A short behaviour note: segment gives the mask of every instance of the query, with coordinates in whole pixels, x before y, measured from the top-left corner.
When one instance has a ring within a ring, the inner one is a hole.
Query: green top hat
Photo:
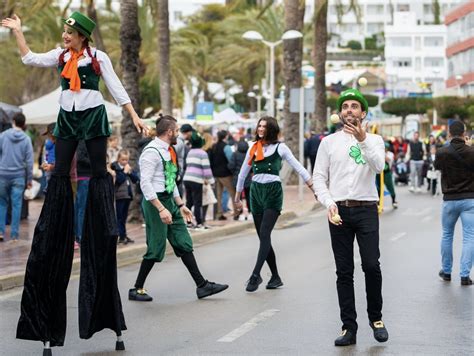
[[[368,103],[364,96],[361,94],[359,90],[355,89],[350,89],[343,91],[337,101],[337,107],[339,112],[341,111],[342,105],[345,101],[349,100],[353,100],[357,101],[361,104],[362,108],[363,111],[368,112]]]
[[[72,13],[68,19],[62,19],[62,22],[68,26],[76,30],[87,38],[91,43],[92,41],[91,35],[96,25],[95,22],[85,15],[77,11]]]

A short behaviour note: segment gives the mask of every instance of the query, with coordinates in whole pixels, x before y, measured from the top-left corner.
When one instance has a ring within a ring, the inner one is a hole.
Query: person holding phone
[[[379,260],[379,224],[377,206],[378,196],[375,180],[375,175],[383,170],[385,161],[385,148],[382,136],[366,133],[367,123],[363,123],[368,111],[368,103],[364,96],[356,89],[350,89],[342,92],[337,102],[340,117],[344,129],[324,138],[320,145],[313,174],[314,189],[318,200],[327,208],[332,249],[334,254],[337,278],[337,288],[342,326],[342,333],[335,341],[335,346],[348,346],[356,343],[357,328],[353,278],[354,270],[354,257],[353,252],[354,238],[357,238],[365,277],[369,322],[377,341],[384,342],[388,340],[388,332],[382,320],[382,277]]]

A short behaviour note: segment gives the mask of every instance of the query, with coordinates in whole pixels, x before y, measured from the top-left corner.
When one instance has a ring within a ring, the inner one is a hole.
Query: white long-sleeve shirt
[[[268,157],[275,153],[278,146],[278,153],[282,159],[286,160],[290,165],[303,179],[306,182],[311,179],[311,175],[309,173],[294,156],[286,144],[282,143],[278,144],[263,145],[264,153],[264,157]],[[250,156],[250,150],[255,142],[250,144],[250,146],[247,152],[238,177],[238,181],[236,189],[240,193],[243,189],[245,180],[252,167],[248,163]],[[272,174],[259,173],[252,176],[252,181],[259,183],[269,183],[279,181],[281,181],[280,177]]]
[[[362,142],[358,142],[353,136],[342,131],[340,131],[324,138],[320,145],[316,159],[313,175],[314,191],[319,201],[327,208],[339,201],[348,200],[371,201],[378,201],[378,195],[375,183],[375,175],[383,170],[385,161],[385,149],[383,140],[381,136],[373,134],[367,134],[366,139]],[[349,156],[351,146],[359,146],[363,160],[365,160],[366,164],[358,164],[353,157]]]
[[[132,102],[116,74],[109,57],[102,51],[91,48],[92,56],[96,55],[97,60],[100,64],[101,76],[107,88],[119,106],[121,106]],[[82,89],[76,92],[69,90],[62,90],[59,100],[60,107],[69,112],[74,109],[78,112],[104,104],[104,100],[102,95],[99,91],[87,89]],[[65,50],[59,47],[45,53],[34,53],[30,50],[22,59],[23,64],[39,67],[54,67],[58,65],[60,54]],[[86,51],[83,52],[84,57],[78,61],[78,67],[85,66],[91,63],[91,59]],[[65,63],[71,57],[68,51],[64,57]]]
[[[165,192],[165,179],[164,168],[162,160],[161,155],[165,161],[171,161],[171,156],[168,150],[170,145],[164,141],[158,138],[156,138],[146,146],[142,152],[139,159],[140,175],[140,186],[144,196],[147,201],[157,199],[157,193]],[[179,196],[179,192],[177,186],[175,185],[173,196],[175,197]]]

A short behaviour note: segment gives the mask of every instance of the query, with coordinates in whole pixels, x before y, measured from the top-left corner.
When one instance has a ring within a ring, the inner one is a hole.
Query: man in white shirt
[[[341,335],[335,341],[335,346],[347,346],[356,343],[357,327],[353,279],[354,267],[353,244],[356,236],[362,261],[362,268],[365,274],[368,310],[370,325],[373,330],[375,339],[380,342],[388,341],[388,333],[382,321],[382,296],[381,292],[382,278],[379,261],[379,225],[377,207],[378,196],[375,181],[375,175],[383,170],[385,160],[384,143],[381,136],[366,133],[367,124],[361,125],[368,112],[368,103],[361,93],[354,88],[342,92],[337,104],[344,127],[341,131],[326,137],[321,143],[316,160],[313,176],[315,194],[320,202],[327,208],[332,247],[336,263],[337,287],[341,319],[343,323]]]
[[[146,234],[147,250],[143,258],[134,288],[129,290],[129,300],[142,301],[152,301],[152,297],[143,288],[145,281],[154,264],[163,260],[166,248],[166,239],[170,243],[177,257],[181,258],[197,286],[196,292],[199,299],[222,292],[229,287],[225,284],[219,284],[207,281],[201,274],[197,265],[193,252],[193,245],[183,217],[190,223],[193,216],[190,210],[183,203],[176,184],[177,164],[176,152],[172,146],[176,144],[179,131],[176,120],[169,115],[159,117],[156,123],[156,131],[157,137],[146,146],[142,152],[139,161],[141,175],[140,184],[144,197],[142,205],[146,223]]]

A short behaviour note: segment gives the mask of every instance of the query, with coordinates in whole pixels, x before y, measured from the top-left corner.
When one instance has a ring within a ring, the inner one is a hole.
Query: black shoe
[[[461,277],[461,285],[465,286],[470,285],[474,284],[473,283],[473,281],[469,278],[471,277]]]
[[[266,286],[266,289],[276,289],[279,287],[283,286],[283,283],[280,277],[278,276],[272,276],[270,280],[268,282]]]
[[[356,333],[349,330],[343,330],[341,334],[338,338],[335,339],[335,346],[347,346],[356,344]]]
[[[250,278],[247,283],[246,290],[248,292],[253,292],[257,290],[259,285],[263,282],[262,278],[258,275],[252,274],[252,275]]]
[[[444,272],[445,271],[441,270],[439,272],[439,277],[445,281],[451,281],[451,274],[444,273]]]
[[[379,342],[385,342],[387,341],[389,337],[388,332],[384,325],[384,323],[380,320],[381,321],[376,321],[369,324],[373,330],[374,336],[375,339]]]
[[[222,221],[227,220],[227,217],[223,215],[222,215],[216,220]]]
[[[212,282],[206,281],[205,285],[196,289],[197,297],[200,299],[219,293],[227,289],[229,285],[225,284],[220,284]]]
[[[133,288],[129,290],[129,300],[145,302],[151,301],[154,299],[149,295],[148,295],[145,289],[141,289]]]
[[[135,241],[127,236],[125,238],[125,244],[132,243],[136,242]]]

